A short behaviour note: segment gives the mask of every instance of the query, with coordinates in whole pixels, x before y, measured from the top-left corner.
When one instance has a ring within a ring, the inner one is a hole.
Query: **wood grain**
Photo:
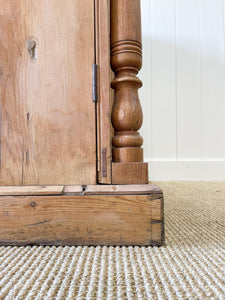
[[[114,162],[127,162],[131,161],[136,162],[142,162],[143,160],[140,149],[143,143],[143,139],[138,132],[142,125],[143,119],[142,110],[139,99],[138,90],[142,85],[141,80],[136,76],[142,65],[141,23],[140,8],[140,0],[126,0],[122,1],[116,0],[111,0],[111,67],[115,74],[115,77],[112,82],[111,85],[115,92],[114,102],[112,110],[112,124],[115,130],[114,136],[112,140],[112,144],[114,147],[112,150]],[[130,154],[132,149],[132,156]]]
[[[0,1],[0,27],[1,37],[0,41],[1,71],[0,93],[1,99],[1,154],[0,185],[35,185],[84,184],[96,184],[96,143],[95,120],[95,106],[92,102],[92,65],[94,61],[94,1],[84,0],[65,1],[54,0],[44,1],[18,0]],[[33,50],[27,47],[30,41],[36,41],[36,46]]]
[[[112,163],[112,184],[147,184],[148,182],[148,163],[132,162],[128,163]]]
[[[161,199],[160,197],[155,197],[155,198],[151,203],[151,210],[152,216],[153,216],[151,220],[152,236],[151,236],[153,243],[153,245],[161,245],[163,240],[165,239],[164,234],[165,236],[164,229],[164,203]]]
[[[136,185],[83,185],[61,186],[0,186],[0,196],[9,196],[16,195],[20,196],[25,195],[70,195],[74,194],[77,195],[81,194],[86,195],[120,195],[139,194],[143,195],[144,194],[157,194],[162,192],[158,187],[153,184],[140,184]]]
[[[142,162],[143,160],[143,148],[127,147],[123,147],[125,148],[114,148],[112,153],[113,161],[119,163],[119,162],[123,163],[132,162]]]
[[[65,194],[74,193],[79,193],[82,191],[83,194],[88,195],[109,195],[107,194],[113,195],[118,194],[116,195],[126,194],[124,195],[135,194],[155,194],[162,193],[160,189],[156,186],[153,184],[139,184],[137,185],[133,184],[131,185],[98,185],[76,186],[65,186],[63,190],[64,195]]]
[[[35,244],[42,245],[144,245],[161,244],[164,242],[162,232],[158,229],[159,225],[155,230],[154,220],[157,220],[158,224],[163,224],[161,211],[163,198],[162,193],[150,193],[146,195],[90,195],[68,196],[10,196],[0,197],[0,244],[15,245]]]
[[[97,117],[98,153],[98,182],[100,183],[111,184],[111,162],[112,158],[111,151],[111,111],[112,95],[110,85],[112,73],[110,66],[110,41],[109,37],[110,29],[109,19],[110,5],[110,0],[103,1],[99,0],[95,0],[96,31],[96,61],[98,68],[98,79],[99,89],[97,107]]]
[[[0,186],[0,195],[2,196],[11,195],[19,195],[17,196],[26,195],[61,195],[63,192],[64,186]],[[81,186],[79,186],[80,188],[81,191]]]

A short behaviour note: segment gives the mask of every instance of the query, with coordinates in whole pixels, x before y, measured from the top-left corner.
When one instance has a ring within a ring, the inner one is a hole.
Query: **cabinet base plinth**
[[[0,244],[3,245],[146,245],[162,245],[164,241],[163,198],[162,190],[152,184],[143,185],[106,185],[84,186],[79,190],[78,186],[70,186],[62,188],[62,194],[52,195],[10,195],[0,196]],[[1,195],[4,195],[4,189],[1,189]]]
[[[115,184],[146,184],[149,182],[148,177],[148,163],[140,162],[117,163],[115,163],[114,161],[112,164],[112,183]]]

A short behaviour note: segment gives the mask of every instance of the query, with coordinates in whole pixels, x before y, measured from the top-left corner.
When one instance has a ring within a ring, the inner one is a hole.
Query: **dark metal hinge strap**
[[[102,177],[107,177],[107,150],[106,148],[102,148],[101,155],[101,161],[102,167],[101,165],[102,171]]]

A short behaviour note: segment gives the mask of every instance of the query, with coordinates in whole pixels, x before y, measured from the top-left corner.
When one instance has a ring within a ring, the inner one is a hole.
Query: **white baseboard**
[[[225,161],[150,161],[149,164],[149,180],[154,181],[225,181]]]

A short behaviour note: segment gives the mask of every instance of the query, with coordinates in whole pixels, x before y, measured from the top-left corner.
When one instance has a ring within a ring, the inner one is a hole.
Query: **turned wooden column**
[[[114,135],[112,141],[112,154],[113,162],[118,163],[130,163],[122,166],[123,170],[129,171],[131,167],[133,171],[140,172],[139,169],[147,168],[146,164],[142,165],[140,164],[135,167],[131,163],[143,163],[143,150],[141,147],[143,143],[143,139],[138,132],[142,125],[143,119],[142,110],[138,94],[138,89],[142,86],[142,82],[137,76],[142,64],[141,24],[140,7],[140,0],[111,0],[111,67],[115,74],[115,77],[110,86],[115,90],[114,102],[112,112],[112,123],[114,130]],[[146,183],[148,175],[145,170],[145,179],[141,180]],[[122,168],[117,165],[113,169]],[[137,175],[133,174],[134,180]],[[134,183],[141,183],[139,182],[131,182]]]
[[[141,25],[140,10],[140,4],[139,0],[111,0],[111,66],[115,74],[115,77],[111,84],[112,87],[115,91],[115,97],[112,112],[112,122],[115,132],[112,142],[114,148],[112,151],[113,157],[113,161],[118,162],[143,162],[143,150],[141,147],[143,140],[138,131],[142,124],[142,111],[138,95],[138,88],[142,87],[142,82],[136,76],[142,65]]]

